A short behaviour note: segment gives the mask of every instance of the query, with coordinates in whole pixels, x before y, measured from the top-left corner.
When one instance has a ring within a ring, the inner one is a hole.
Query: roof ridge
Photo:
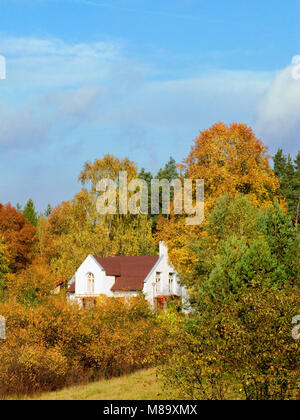
[[[117,278],[112,290],[142,290],[145,279],[151,270],[156,264],[160,257],[161,256],[157,255],[148,255],[103,257],[93,257],[97,260],[104,270],[107,276],[113,276]]]
[[[146,257],[159,257],[159,255],[157,254],[150,254],[148,255],[115,255],[103,257],[98,256],[94,256],[95,258],[99,258],[103,259],[108,258],[115,258],[117,257],[122,258],[126,258],[124,257],[128,258],[131,257],[129,258]]]

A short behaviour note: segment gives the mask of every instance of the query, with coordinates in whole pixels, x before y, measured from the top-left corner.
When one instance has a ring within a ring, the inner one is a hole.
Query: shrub
[[[291,321],[294,315],[300,312],[299,301],[300,292],[299,287],[294,287],[275,292],[269,289],[244,291],[235,296],[228,297],[222,305],[211,300],[205,301],[207,311],[181,322],[181,326],[174,330],[172,339],[174,351],[168,361],[160,372],[167,386],[177,390],[178,397],[192,399],[224,399],[226,395],[226,390],[230,382],[239,384],[245,399],[268,400],[299,399],[300,393],[300,386],[299,343],[292,338],[292,326]]]
[[[37,306],[26,306],[13,299],[5,303],[0,304],[0,313],[5,316],[7,323],[7,339],[0,343],[0,393],[1,397],[11,394],[24,394],[57,389],[66,385],[100,378],[121,375],[153,364],[155,360],[152,356],[156,346],[163,341],[164,330],[160,328],[160,324],[144,299],[140,298],[133,299],[127,304],[115,299],[101,299],[96,307],[86,311],[81,310],[75,305],[67,305],[64,296],[50,296]]]

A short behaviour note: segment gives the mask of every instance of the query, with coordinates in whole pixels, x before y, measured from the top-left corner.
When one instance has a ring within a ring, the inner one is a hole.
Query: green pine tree
[[[156,177],[157,178],[161,180],[164,179],[166,179],[170,181],[177,179],[179,176],[178,170],[176,166],[176,162],[171,156],[168,162],[165,166],[165,167],[160,169]]]
[[[299,206],[300,184],[300,171],[299,167],[300,163],[300,157],[299,152],[294,164],[290,155],[286,156],[283,153],[282,149],[279,149],[274,158],[274,170],[275,174],[280,180],[280,186],[279,193],[285,198],[288,205],[288,213],[295,223],[297,225],[299,218]]]
[[[286,156],[284,156],[283,151],[282,149],[278,149],[277,153],[276,154],[273,158],[274,164],[274,168],[275,176],[279,178],[280,178],[284,175],[287,162]]]
[[[18,212],[22,212],[22,207],[20,203],[17,203],[16,206],[16,208]]]
[[[44,215],[47,219],[49,217],[52,211],[52,208],[50,204],[49,203],[44,213]]]
[[[179,174],[176,166],[176,162],[171,156],[169,160],[165,165],[164,168],[160,168],[155,178],[161,180],[165,179],[169,181],[175,180],[175,179],[179,178]],[[143,167],[139,174],[139,178],[145,180],[148,185],[148,207],[151,212],[151,182],[154,178],[151,172],[146,172]],[[162,189],[160,188],[160,215],[155,215],[149,214],[152,221],[152,233],[156,232],[157,224],[161,214],[162,208]],[[173,188],[171,188],[170,193],[170,201],[172,201],[174,195]]]
[[[38,225],[37,224],[38,219],[38,215],[35,209],[35,207],[32,199],[29,199],[26,204],[23,210],[23,213],[27,220],[34,226]]]

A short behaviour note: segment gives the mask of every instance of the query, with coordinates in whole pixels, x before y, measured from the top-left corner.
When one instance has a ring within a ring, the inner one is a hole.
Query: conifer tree
[[[38,225],[37,224],[38,219],[38,215],[35,209],[35,207],[32,199],[29,199],[26,204],[23,210],[23,213],[27,220],[34,226]]]
[[[44,213],[44,215],[45,217],[49,217],[52,211],[52,208],[50,204],[49,203]]]
[[[283,153],[282,149],[279,149],[273,159],[274,161],[274,170],[275,174],[280,180],[280,186],[279,191],[282,196],[286,199],[288,206],[288,212],[292,219],[297,225],[299,218],[299,211],[300,203],[299,205],[300,193],[300,154],[299,152],[293,164],[292,159],[290,155],[286,156]]]

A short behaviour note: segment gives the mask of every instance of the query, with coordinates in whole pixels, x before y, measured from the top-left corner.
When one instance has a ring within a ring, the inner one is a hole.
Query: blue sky
[[[7,59],[7,80],[0,80],[0,202],[23,203],[31,196],[41,210],[49,202],[53,205],[71,198],[79,189],[77,177],[85,161],[100,158],[107,152],[134,160],[138,165],[154,172],[166,162],[171,154],[178,162],[187,156],[195,136],[203,129],[218,121],[248,123],[269,147],[271,154],[279,147],[294,155],[299,148],[300,108],[300,81],[291,78],[292,58],[300,54],[300,6],[297,0],[280,1],[276,0],[213,0],[209,2],[199,0],[0,0],[0,54]]]

